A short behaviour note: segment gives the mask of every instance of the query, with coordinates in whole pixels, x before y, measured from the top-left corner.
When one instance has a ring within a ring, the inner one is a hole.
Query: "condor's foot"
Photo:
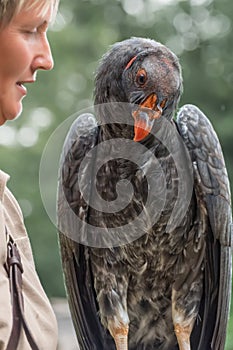
[[[128,350],[128,332],[129,328],[128,325],[125,325],[121,324],[117,326],[114,326],[113,322],[112,324],[109,324],[109,330],[115,342],[117,350]]]
[[[182,326],[179,324],[174,324],[174,329],[179,347],[179,350],[191,350],[190,341],[190,337],[192,330],[192,326],[190,325],[186,326]]]

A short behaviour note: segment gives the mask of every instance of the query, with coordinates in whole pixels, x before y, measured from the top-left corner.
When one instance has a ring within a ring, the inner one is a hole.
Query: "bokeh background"
[[[183,69],[184,91],[180,104],[191,103],[198,105],[210,119],[216,130],[222,145],[231,182],[233,185],[233,106],[232,102],[233,86],[233,0],[72,0],[61,0],[60,10],[57,19],[49,33],[49,37],[55,61],[55,69],[50,72],[40,72],[36,84],[28,87],[29,95],[24,101],[24,112],[17,121],[11,122],[0,128],[1,169],[11,174],[9,185],[21,205],[29,235],[31,239],[37,269],[45,289],[50,298],[65,297],[59,254],[56,228],[48,218],[41,199],[39,184],[39,169],[42,152],[51,134],[67,117],[93,104],[92,97],[94,74],[99,59],[112,43],[133,36],[150,37],[165,44],[178,55]],[[226,350],[233,350],[233,309],[229,325]]]

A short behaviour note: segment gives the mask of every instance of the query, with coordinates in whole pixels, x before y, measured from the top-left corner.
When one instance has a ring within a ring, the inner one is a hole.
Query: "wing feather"
[[[60,164],[58,187],[57,216],[59,233],[59,238],[61,257],[68,300],[80,350],[101,350],[105,348],[114,349],[112,339],[102,326],[99,319],[91,267],[89,258],[88,247],[79,243],[85,240],[86,230],[85,222],[88,222],[88,204],[83,197],[78,184],[80,180],[78,176],[80,165],[91,149],[96,145],[98,137],[98,127],[94,116],[90,114],[83,114],[76,119],[72,125],[64,143]],[[92,156],[87,161],[87,168],[90,164],[89,172],[91,168]]]
[[[195,191],[197,199],[204,204],[208,219],[208,224],[206,240],[204,296],[203,297],[201,321],[201,333],[197,345],[197,350],[207,349],[220,350],[224,350],[231,292],[231,273],[232,221],[231,196],[228,176],[220,143],[216,134],[209,120],[196,106],[190,105],[185,105],[180,110],[177,116],[177,123],[178,129],[185,143],[188,148],[193,162],[195,182]]]

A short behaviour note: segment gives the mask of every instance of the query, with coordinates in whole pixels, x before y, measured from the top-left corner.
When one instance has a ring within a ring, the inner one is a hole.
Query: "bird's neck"
[[[134,130],[132,125],[123,124],[119,123],[101,123],[100,128],[100,135],[101,141],[104,141],[112,139],[116,139],[120,138],[131,139],[133,140],[134,134]]]
[[[109,102],[95,106],[95,111],[96,117],[100,126],[101,136],[102,140],[108,140],[114,138],[120,138],[133,139],[134,135],[134,120],[132,116],[130,104],[129,103]]]

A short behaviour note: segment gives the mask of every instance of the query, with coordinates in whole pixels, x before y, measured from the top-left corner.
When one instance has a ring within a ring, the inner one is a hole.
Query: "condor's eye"
[[[145,84],[147,80],[147,74],[145,70],[143,69],[139,69],[139,70],[136,75],[136,83],[140,86],[146,85]]]

